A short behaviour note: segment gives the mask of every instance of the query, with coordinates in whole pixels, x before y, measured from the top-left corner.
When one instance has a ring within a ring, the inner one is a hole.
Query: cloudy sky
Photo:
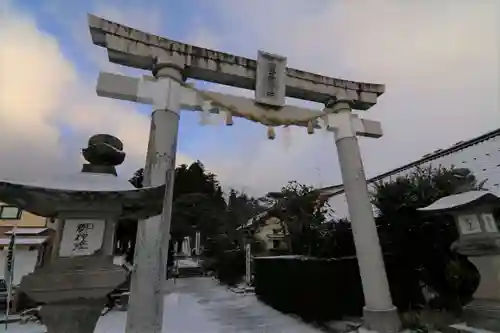
[[[85,15],[90,13],[175,40],[254,58],[259,49],[287,56],[289,66],[334,77],[386,84],[386,91],[376,106],[362,115],[383,122],[384,136],[379,139],[360,139],[367,175],[372,176],[416,159],[427,153],[500,127],[499,93],[500,61],[500,2],[493,0],[432,0],[410,1],[360,0],[354,1],[308,0],[147,0],[102,0],[84,1],[50,0],[0,0],[0,177],[33,179],[78,170],[82,161],[78,153],[90,135],[103,132],[116,135],[123,140],[129,157],[119,173],[126,178],[144,163],[149,126],[149,107],[97,97],[94,89],[99,70],[103,70],[140,75],[139,71],[127,70],[108,63],[105,51],[91,43]],[[277,189],[289,179],[322,187],[340,183],[340,173],[332,133],[322,132],[309,137],[303,129],[278,129],[276,141],[266,140],[266,128],[240,119],[230,128],[219,125],[199,126],[199,115],[185,111],[182,115],[177,161],[183,163],[199,159],[218,176],[223,185],[256,194]],[[206,83],[206,88],[252,94]]]

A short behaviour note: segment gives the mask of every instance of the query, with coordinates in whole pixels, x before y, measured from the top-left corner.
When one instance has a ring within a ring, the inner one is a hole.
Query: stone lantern
[[[89,138],[88,147],[83,150],[83,156],[88,163],[83,165],[81,172],[56,178],[50,181],[39,181],[31,183],[24,183],[9,181],[0,181],[0,201],[11,204],[36,215],[54,219],[56,223],[56,234],[50,247],[43,255],[43,262],[34,272],[22,278],[20,289],[35,301],[42,304],[41,313],[42,321],[47,327],[49,333],[89,333],[93,332],[106,302],[106,296],[126,280],[126,271],[121,267],[113,264],[113,251],[115,227],[116,220],[123,218],[142,219],[161,214],[164,186],[136,189],[128,181],[118,178],[115,167],[124,161],[123,143],[111,135],[99,134]]]
[[[457,252],[466,256],[476,267],[480,274],[480,283],[473,297],[473,301],[463,309],[467,326],[500,332],[500,235],[498,226],[499,222],[494,213],[500,206],[500,197],[488,191],[470,191],[462,193],[443,197],[432,204],[418,210],[432,214],[448,214],[453,216],[459,231],[459,238],[452,246]]]

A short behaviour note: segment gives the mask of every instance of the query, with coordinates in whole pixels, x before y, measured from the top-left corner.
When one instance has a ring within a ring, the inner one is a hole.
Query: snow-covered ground
[[[174,286],[171,282],[168,287],[169,291],[165,297],[164,326],[163,333],[263,333],[267,332],[278,333],[320,333],[319,329],[314,328],[294,318],[283,314],[261,303],[252,295],[243,295],[234,293],[209,278],[188,278],[177,280]],[[101,318],[96,329],[95,333],[124,333],[126,318],[126,312],[112,312]],[[12,324],[8,328],[8,333],[45,333],[44,326],[27,324],[26,325]]]

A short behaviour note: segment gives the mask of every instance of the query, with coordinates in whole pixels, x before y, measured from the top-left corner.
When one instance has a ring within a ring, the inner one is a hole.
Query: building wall
[[[0,218],[0,227],[12,227],[17,223],[18,223],[18,227],[45,227],[46,225],[46,218],[38,216],[35,215],[25,211],[23,211],[20,220],[1,220]],[[0,205],[4,205],[6,204],[0,203]]]
[[[435,159],[421,163],[419,166],[426,167],[430,166],[435,167],[443,166],[447,168],[454,166],[457,168],[467,168],[471,170],[479,181],[486,180],[485,188],[500,195],[500,134],[489,139],[444,156],[440,156]],[[335,218],[349,217],[347,204],[344,193],[332,197],[329,202],[335,212]],[[389,181],[400,176],[404,176],[414,171],[416,167],[412,167],[405,170],[398,171],[384,177],[381,181]],[[374,188],[369,185],[370,191]]]
[[[20,283],[22,277],[34,271],[38,258],[39,246],[17,245],[16,244],[14,252],[15,259],[14,264],[14,284],[16,285]],[[4,233],[13,229],[11,228],[17,225],[19,228],[42,228],[46,227],[46,218],[37,216],[23,210],[19,220],[4,220],[0,219],[0,238],[10,238],[10,236]],[[7,246],[0,246],[0,278],[4,278],[6,257],[7,257]],[[51,233],[45,232],[44,236],[49,235]],[[43,235],[33,236],[34,237],[40,237]],[[1,206],[6,204],[0,203]]]
[[[22,247],[16,246],[14,253],[15,258],[14,263],[14,285],[18,285],[20,282],[22,277],[34,271],[36,263],[37,263],[38,249],[29,250],[29,247]],[[4,279],[4,271],[7,254],[7,248],[3,249],[5,250],[0,251],[0,277]]]
[[[280,221],[277,218],[273,217],[267,220],[255,233],[255,238],[260,241],[264,244],[267,250],[280,249],[286,249],[286,243],[284,240],[284,235]],[[273,239],[280,242],[278,248],[275,247],[273,243]],[[270,238],[269,236],[274,236],[274,238]]]

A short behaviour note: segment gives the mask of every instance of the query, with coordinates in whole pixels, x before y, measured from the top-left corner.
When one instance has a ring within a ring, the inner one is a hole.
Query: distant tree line
[[[238,226],[263,209],[258,200],[230,188],[226,198],[216,175],[208,171],[199,160],[189,165],[184,164],[177,167],[175,171],[171,226],[171,248],[175,242],[180,247],[185,237],[189,237],[194,240],[196,232],[200,231],[201,239],[201,245],[205,246],[209,240],[219,239],[223,237],[237,241],[236,230]],[[123,220],[118,223],[116,235],[116,253],[123,254],[128,262],[133,263],[133,258],[138,220]],[[144,170],[141,168],[135,172],[130,181],[136,188],[143,188]]]
[[[182,165],[176,168],[174,189],[171,232],[172,241],[180,244],[185,237],[193,237],[200,230],[207,260],[226,272],[237,271],[240,276],[244,271],[243,243],[248,240],[249,234],[238,228],[258,213],[266,210],[264,221],[255,221],[257,227],[269,217],[276,217],[287,232],[285,238],[287,245],[286,253],[322,258],[342,258],[356,255],[350,222],[345,219],[332,219],[332,210],[328,203],[328,198],[318,189],[291,180],[279,190],[257,199],[230,188],[225,195],[216,175],[207,171],[201,162],[197,161],[189,165]],[[469,170],[462,170],[462,177],[456,177],[455,168],[419,168],[410,174],[392,180],[373,184],[371,198],[377,212],[376,222],[383,251],[408,266],[423,284],[436,295],[432,301],[434,306],[459,311],[464,303],[468,302],[478,282],[477,271],[466,258],[451,250],[451,244],[459,237],[453,220],[446,217],[425,217],[416,209],[428,205],[442,197],[463,191],[482,189],[485,182],[479,182]],[[137,221],[121,221],[117,231],[117,238],[121,247],[119,251],[127,254],[127,260],[132,261]],[[130,180],[135,187],[142,187],[143,170],[139,169]],[[239,277],[230,277],[232,283]]]

